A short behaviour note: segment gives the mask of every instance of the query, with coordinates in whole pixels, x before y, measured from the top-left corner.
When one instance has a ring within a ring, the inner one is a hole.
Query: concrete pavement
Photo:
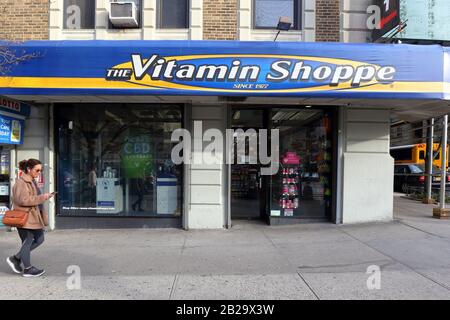
[[[17,233],[0,231],[0,299],[250,299],[450,299],[450,221],[432,219],[432,206],[402,198],[397,194],[394,201],[396,216],[394,222],[344,226],[323,223],[272,227],[260,223],[238,222],[229,230],[128,229],[120,230],[64,230],[47,233],[45,244],[32,255],[32,263],[47,270],[46,276],[28,280],[12,273],[3,260],[20,246]],[[72,264],[80,268],[81,289],[72,289],[76,279],[66,271]],[[380,276],[367,272],[369,267],[381,270]],[[368,289],[368,284],[380,284],[379,289]]]

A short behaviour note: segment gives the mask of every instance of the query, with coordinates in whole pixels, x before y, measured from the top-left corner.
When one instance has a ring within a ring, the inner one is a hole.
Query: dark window
[[[419,159],[424,160],[425,158],[425,151],[420,151],[419,154]]]
[[[95,29],[95,7],[96,1],[92,0],[64,0],[64,4],[63,23],[64,29]]]
[[[423,168],[422,168],[419,166],[413,165],[409,165],[408,168],[409,173],[418,174],[423,173]]]
[[[398,161],[401,160],[412,160],[412,148],[402,148],[400,149],[396,149],[390,150],[390,153],[393,158]]]
[[[301,0],[254,0],[253,4],[254,6],[254,28],[265,28],[276,29],[280,16],[285,16],[289,18],[292,22],[291,29],[300,30],[301,28]]]
[[[417,123],[413,124],[412,125],[412,129],[414,132],[414,137],[417,138],[422,138],[423,136],[423,126],[422,122]]]
[[[159,13],[158,16],[158,27],[164,29],[184,29],[189,28],[189,0],[159,0],[157,9]]]
[[[56,106],[57,163],[58,211],[60,215],[94,216],[180,216],[182,208],[182,165],[176,165],[171,160],[171,152],[175,143],[171,142],[171,134],[176,129],[181,128],[182,120],[182,107],[177,105],[109,104],[64,104]]]
[[[403,173],[404,167],[405,166],[395,166],[394,171],[395,174],[398,174]]]
[[[411,172],[408,166],[402,165],[400,166],[395,166],[394,173],[397,174],[407,174],[411,173]]]

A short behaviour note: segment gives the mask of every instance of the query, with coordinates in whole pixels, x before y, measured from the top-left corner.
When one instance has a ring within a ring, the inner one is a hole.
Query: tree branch
[[[19,65],[19,64],[32,59],[42,56],[39,52],[28,53],[24,50],[19,53],[15,50],[11,48],[11,43],[4,43],[0,45],[0,75],[6,75],[11,71],[13,67]],[[15,45],[18,43],[14,43]]]

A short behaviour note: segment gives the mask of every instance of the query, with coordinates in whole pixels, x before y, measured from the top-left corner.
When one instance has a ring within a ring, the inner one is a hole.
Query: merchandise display
[[[257,191],[258,185],[258,167],[251,165],[245,165],[244,164],[237,166],[232,166],[231,177],[231,193],[234,198],[243,198],[247,199],[252,198],[256,198]]]
[[[299,184],[300,182],[299,167],[297,166],[286,165],[282,170],[282,193],[279,202],[280,208],[285,209],[297,209],[299,206]]]

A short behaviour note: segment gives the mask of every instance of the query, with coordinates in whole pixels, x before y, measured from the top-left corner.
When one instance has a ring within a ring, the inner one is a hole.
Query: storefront
[[[48,168],[47,191],[58,190],[57,200],[50,207],[53,227],[154,227],[215,228],[230,227],[237,219],[259,219],[274,225],[315,221],[346,223],[392,220],[392,181],[393,161],[389,154],[389,122],[392,113],[424,118],[448,112],[450,92],[449,52],[439,46],[432,46],[216,41],[33,41],[20,45],[20,49],[37,53],[38,57],[13,68],[9,77],[0,77],[0,95],[41,104],[48,116],[44,145]],[[181,151],[184,163],[174,161],[174,148],[189,136],[189,145]],[[174,139],[173,133],[183,128],[188,132],[181,140]],[[223,141],[224,149],[207,152],[216,141]],[[244,133],[244,153],[239,153],[238,135]],[[269,163],[260,155],[262,147],[270,151]],[[203,160],[209,157],[219,161],[193,161],[200,153]],[[263,174],[263,168],[277,168],[270,174]],[[231,129],[231,144],[224,142]],[[253,134],[256,144],[249,143]]]

